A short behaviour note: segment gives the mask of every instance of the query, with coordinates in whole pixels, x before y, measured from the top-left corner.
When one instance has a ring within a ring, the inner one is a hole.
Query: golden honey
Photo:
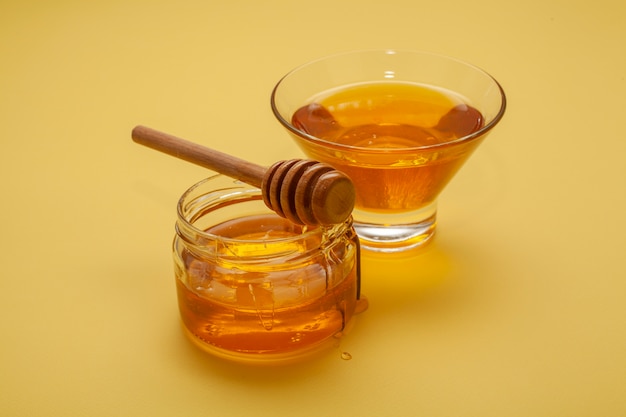
[[[359,244],[350,220],[337,226],[312,228],[294,224],[270,211],[262,202],[260,190],[222,176],[214,176],[192,187],[180,200],[178,210],[177,235],[174,241],[174,255],[179,309],[184,328],[194,342],[208,352],[221,357],[243,362],[272,363],[296,360],[336,343],[353,316],[359,296]]]
[[[347,174],[353,181],[357,190],[356,207],[362,210],[384,212],[410,211],[418,209],[434,201],[465,160],[464,156],[474,148],[474,144],[460,153],[451,149],[440,148],[433,152],[425,148],[452,142],[476,132],[483,126],[483,118],[480,112],[464,102],[461,96],[449,91],[415,83],[393,82],[376,82],[359,84],[321,93],[295,112],[292,118],[293,126],[306,133],[326,142],[327,147],[322,151],[312,146],[303,145],[312,157],[328,163]]]

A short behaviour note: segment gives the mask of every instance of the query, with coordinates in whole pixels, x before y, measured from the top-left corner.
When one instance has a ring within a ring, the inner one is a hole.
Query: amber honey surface
[[[186,250],[182,253],[184,268],[180,270],[176,281],[180,311],[183,322],[190,333],[209,346],[240,353],[283,353],[309,347],[328,339],[341,332],[354,312],[357,294],[355,247],[349,243],[337,245],[328,251],[315,250],[316,241],[277,241],[302,234],[301,228],[277,216],[269,214],[232,220],[207,230],[211,233],[238,239],[241,243],[218,248],[216,257],[203,257]],[[289,262],[275,262],[275,255],[288,253]],[[241,262],[241,257],[256,257],[254,261]],[[274,262],[261,262],[265,256],[274,258]],[[315,254],[310,256],[312,248]]]
[[[291,123],[299,129],[326,142],[326,146],[318,146],[306,141],[300,142],[306,153],[313,158],[329,163],[347,174],[354,181],[357,191],[357,208],[373,211],[415,210],[433,201],[475,147],[478,141],[467,141],[461,146],[437,146],[452,143],[481,129],[484,122],[481,113],[465,102],[464,98],[450,91],[412,83],[383,82],[356,85],[323,93],[295,112]]]

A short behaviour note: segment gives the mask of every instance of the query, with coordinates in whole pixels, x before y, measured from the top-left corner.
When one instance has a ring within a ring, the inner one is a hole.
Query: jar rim
[[[182,194],[177,203],[177,213],[179,221],[183,222],[184,227],[196,237],[208,241],[220,242],[226,244],[234,244],[244,242],[248,244],[261,243],[281,244],[301,241],[318,236],[331,235],[341,233],[351,226],[352,220],[351,216],[343,223],[326,226],[319,226],[295,225],[302,228],[301,232],[293,236],[281,237],[272,237],[264,239],[244,239],[225,236],[209,232],[198,227],[194,224],[194,220],[204,215],[201,210],[190,210],[189,206],[195,203],[202,206],[202,199],[205,203],[208,199],[205,192],[194,197],[199,188],[211,182],[224,179],[233,181],[231,187],[215,188],[214,192],[226,191],[232,188],[233,192],[222,197],[224,200],[222,204],[215,204],[212,208],[217,209],[241,202],[257,200],[262,200],[261,190],[239,180],[233,179],[221,174],[214,174],[195,183]],[[225,199],[230,196],[237,196],[237,200],[231,201]],[[177,224],[177,231],[180,235],[181,231]],[[268,207],[268,213],[273,212]]]

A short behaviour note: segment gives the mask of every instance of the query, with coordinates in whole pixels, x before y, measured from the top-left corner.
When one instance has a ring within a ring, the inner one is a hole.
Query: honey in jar
[[[313,227],[294,224],[272,212],[263,204],[260,190],[226,177],[216,175],[193,186],[180,199],[178,209],[177,234],[174,241],[174,257],[179,308],[184,329],[194,342],[209,353],[235,361],[258,363],[277,363],[297,360],[335,344],[354,315],[359,296],[359,244],[350,219],[344,223],[326,227]]]

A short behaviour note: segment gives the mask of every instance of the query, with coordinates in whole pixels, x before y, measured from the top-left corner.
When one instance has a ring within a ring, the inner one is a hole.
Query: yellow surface
[[[307,3],[287,1],[32,1],[5,0],[0,3],[0,156],[2,215],[0,302],[0,416],[625,416],[626,412],[626,142],[623,130],[626,104],[626,7],[622,1],[406,1],[321,0]],[[312,362],[280,369],[260,369],[228,364],[207,356],[186,340],[179,326],[170,253],[176,200],[188,186],[207,175],[205,170],[131,143],[131,127],[142,123],[262,164],[301,155],[271,115],[268,96],[275,82],[292,67],[332,52],[381,47],[420,49],[455,56],[485,68],[504,85],[510,105],[503,121],[440,197],[438,237],[429,249],[413,259],[364,259],[364,291],[371,305],[336,349]]]

